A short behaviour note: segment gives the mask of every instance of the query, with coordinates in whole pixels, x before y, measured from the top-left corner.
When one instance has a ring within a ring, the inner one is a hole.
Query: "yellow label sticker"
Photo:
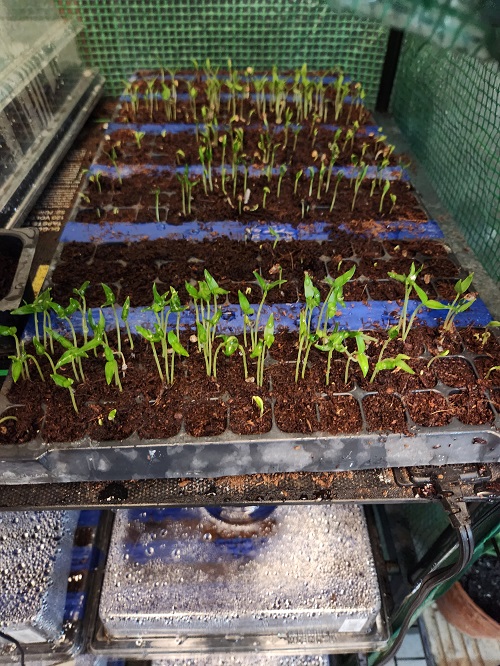
[[[33,290],[36,297],[38,295],[42,287],[49,268],[49,264],[41,264],[38,268],[33,281]]]

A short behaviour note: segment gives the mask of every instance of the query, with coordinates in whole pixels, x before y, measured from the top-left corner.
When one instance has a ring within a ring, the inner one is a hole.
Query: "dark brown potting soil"
[[[297,337],[290,333],[278,334],[265,365],[264,384],[259,388],[255,382],[255,362],[247,356],[250,377],[245,381],[242,356],[218,356],[216,378],[207,376],[202,355],[198,352],[196,340],[182,340],[191,355],[187,358],[177,358],[174,385],[164,385],[160,379],[149,344],[140,338],[132,351],[124,339],[125,365],[121,372],[122,392],[115,386],[106,384],[102,352],[96,359],[91,352],[83,364],[86,380],[74,385],[79,414],[74,413],[68,390],[56,386],[48,379],[51,370],[45,357],[38,357],[47,382],[42,382],[34,368],[30,366],[31,380],[12,385],[8,399],[23,408],[12,408],[6,413],[17,416],[17,421],[6,421],[0,425],[0,443],[28,442],[41,432],[42,439],[49,442],[78,440],[86,436],[98,441],[123,440],[136,431],[142,439],[163,439],[175,436],[183,423],[187,432],[194,437],[213,437],[228,430],[241,435],[269,432],[274,421],[283,433],[304,433],[357,434],[361,432],[373,432],[410,434],[405,408],[415,424],[427,427],[438,427],[448,424],[454,416],[464,424],[481,425],[492,423],[498,389],[489,394],[476,385],[454,390],[447,396],[427,388],[434,383],[429,376],[424,380],[420,372],[432,374],[432,366],[425,368],[426,358],[411,358],[408,363],[415,369],[415,376],[399,370],[378,373],[374,382],[370,382],[371,372],[364,379],[357,364],[351,362],[346,384],[346,361],[338,356],[332,360],[328,385],[326,381],[326,354],[312,347],[303,379],[301,369],[295,382]],[[464,370],[463,359],[448,358],[448,371],[458,377]],[[356,385],[368,393],[358,402],[359,394],[349,394]],[[261,398],[264,406],[262,415],[256,397]],[[59,371],[71,376],[68,366]],[[368,344],[377,348],[380,343],[375,340]],[[111,410],[116,410],[115,418],[109,419]],[[423,328],[427,339],[432,334]]]

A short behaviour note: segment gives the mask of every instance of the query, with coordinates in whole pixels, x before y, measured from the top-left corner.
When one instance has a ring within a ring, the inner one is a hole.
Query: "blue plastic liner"
[[[397,322],[402,307],[393,301],[370,301],[366,302],[346,301],[346,307],[338,309],[339,315],[329,323],[332,328],[335,323],[342,330],[357,330],[386,329]],[[304,303],[263,305],[260,321],[261,331],[272,312],[276,330],[298,331],[300,311],[305,307]],[[471,326],[485,327],[492,319],[487,307],[481,299],[477,299],[468,310],[458,315],[455,320],[455,325],[460,328]],[[243,332],[243,319],[239,305],[222,306],[223,313],[217,328],[219,334],[238,335]],[[154,314],[143,307],[131,307],[128,322],[132,333],[136,333],[137,324],[153,331],[156,319]],[[447,310],[436,311],[424,308],[416,317],[417,322],[426,324],[431,327],[437,327],[445,318]],[[194,311],[190,309],[181,313],[180,324],[182,330],[196,330]],[[52,326],[56,331],[67,336],[71,333],[65,320],[58,320],[54,313],[51,313]],[[102,311],[106,321],[106,330],[110,331],[115,329],[115,322],[112,309],[103,307]],[[24,333],[24,339],[30,339],[35,335],[34,320],[30,319]],[[70,319],[77,333],[82,333],[81,316],[75,313]],[[410,300],[408,306],[408,317],[420,303],[415,300]],[[91,310],[95,322],[99,319],[100,309],[96,308]],[[312,325],[315,326],[321,305],[313,313]],[[176,315],[170,315],[169,329],[173,328],[176,321]],[[121,307],[117,308],[119,320],[121,315]],[[258,303],[251,306],[257,311]],[[123,330],[125,325],[120,321],[120,325]]]
[[[161,222],[109,223],[87,223],[70,221],[66,224],[60,238],[62,243],[78,242],[120,243],[162,239],[183,239],[195,241],[221,236],[236,240],[275,241],[276,237],[269,231],[270,227],[279,235],[280,241],[293,240],[306,240],[315,241],[328,240],[333,229],[328,222],[300,223],[296,226],[280,222],[270,222],[266,223],[254,222],[246,224],[230,220],[228,221],[202,222],[193,221],[175,225]],[[356,237],[372,238],[382,240],[439,240],[444,236],[436,221],[432,220],[421,223],[412,221],[402,220],[401,221],[375,222],[373,233],[369,230],[354,233],[347,225],[341,225],[339,229]],[[380,230],[383,225],[386,230]]]
[[[95,163],[88,169],[87,176],[93,175],[98,173],[103,174],[112,179],[125,178],[137,174],[168,173],[181,175],[185,173],[185,166],[145,164],[120,166],[118,170],[113,166]],[[365,178],[369,180],[376,178],[392,181],[409,181],[410,177],[407,171],[398,166],[388,167],[379,170],[376,166],[368,166]],[[356,179],[360,172],[360,168],[351,166],[339,167],[332,168],[332,175],[336,176],[341,171],[346,179]],[[260,167],[248,166],[248,177],[259,177],[265,174],[265,166]],[[203,172],[203,166],[199,164],[190,164],[187,172],[191,176],[201,176]],[[223,167],[217,166],[212,166],[212,173],[221,173]],[[280,167],[274,167],[271,173],[277,177],[280,173]],[[228,163],[225,167],[227,175],[231,174],[232,166]],[[310,178],[310,172],[306,168],[303,173],[304,178]],[[238,173],[244,173],[244,166],[238,166]],[[320,170],[316,166],[311,166],[315,174]]]
[[[200,123],[197,125],[193,123],[167,123],[163,124],[159,123],[126,123],[110,122],[107,127],[107,133],[110,134],[122,130],[127,130],[141,132],[152,135],[187,133],[193,134],[197,131],[205,131],[206,127],[204,123]],[[365,125],[359,127],[355,136],[367,136],[372,135],[378,137],[384,135],[380,127],[376,125]],[[321,128],[331,132],[335,132],[343,126],[332,124],[322,124]],[[218,131],[226,131],[230,129],[230,125],[222,123],[215,126]],[[269,129],[274,133],[280,133],[284,131],[284,125],[278,125]],[[244,127],[249,130],[261,127],[261,125],[253,123]],[[291,124],[290,128],[292,131],[301,125]]]

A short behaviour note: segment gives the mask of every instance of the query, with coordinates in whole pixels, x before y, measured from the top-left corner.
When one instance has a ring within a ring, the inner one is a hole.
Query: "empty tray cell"
[[[329,656],[314,655],[316,656],[287,656],[260,654],[251,653],[247,654],[241,654],[213,655],[208,655],[179,658],[156,660],[152,662],[152,666],[329,666]]]
[[[61,635],[72,552],[74,532],[79,512],[6,512],[0,514],[0,578],[2,582],[0,589],[0,629],[22,643],[37,643],[41,641],[53,641]]]
[[[381,602],[375,566],[363,510],[359,506],[319,506],[261,507],[255,515],[250,508],[133,510],[117,512],[100,604],[100,614],[105,630],[111,637],[219,635],[234,632],[245,634],[260,634],[285,630],[322,630],[363,633],[371,629],[381,606]]]

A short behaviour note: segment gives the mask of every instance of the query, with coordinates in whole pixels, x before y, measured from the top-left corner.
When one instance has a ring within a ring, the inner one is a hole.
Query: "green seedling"
[[[384,184],[384,185],[380,201],[379,209],[379,213],[382,213],[384,200],[385,197],[390,188],[390,181],[386,180]],[[372,185],[372,189],[376,181],[376,179],[374,179]]]
[[[369,361],[366,352],[366,344],[374,340],[374,338],[367,335],[360,331],[356,331],[354,332],[349,332],[348,338],[355,338],[357,350],[353,353],[347,352],[347,360],[345,372],[344,383],[348,384],[350,363],[352,362],[357,363],[362,373],[363,377],[367,376],[369,368]]]
[[[314,343],[314,346],[321,351],[327,352],[327,361],[326,376],[325,378],[327,387],[330,383],[331,363],[332,357],[334,352],[343,353],[347,353],[347,348],[344,343],[349,334],[347,331],[335,331],[330,334],[325,336],[320,343],[318,342]]]
[[[196,99],[198,95],[198,92],[196,87],[194,81],[187,81],[188,92],[192,113],[193,119],[195,123],[197,122],[196,103]]]
[[[390,209],[389,214],[392,214],[394,208],[396,204],[397,198],[398,197],[394,194],[390,193],[389,195],[392,205]]]
[[[26,352],[24,342],[17,339],[17,329],[14,327],[10,327],[0,326],[0,335],[14,337],[16,345],[16,354],[8,357],[12,361],[11,366],[11,371],[14,382],[18,381],[20,377],[23,379],[31,379],[29,368],[28,361],[32,360],[37,370],[42,381],[45,381],[42,371],[38,362],[34,356]]]
[[[141,149],[142,141],[145,135],[145,132],[139,131],[135,131],[133,132],[136,143],[139,150]]]
[[[253,274],[262,292],[262,297],[260,302],[258,308],[254,323],[250,330],[251,334],[252,350],[254,350],[257,344],[258,333],[262,311],[268,293],[274,288],[284,284],[288,281],[281,279],[273,281],[267,281],[255,270]]]
[[[284,142],[282,148],[283,152],[286,148],[288,143],[289,131],[291,124],[293,116],[293,112],[291,108],[286,108],[285,112],[284,133]]]
[[[204,354],[205,365],[208,377],[213,374],[213,348],[216,335],[217,325],[222,315],[222,311],[218,304],[218,300],[219,296],[226,296],[229,292],[221,288],[211,274],[205,269],[204,274],[205,280],[198,283],[199,307],[199,314],[197,324],[197,335],[199,344]]]
[[[408,335],[415,318],[415,316],[408,322],[408,305],[411,294],[415,287],[416,280],[423,267],[416,268],[414,262],[412,262],[408,275],[400,274],[393,272],[388,272],[389,277],[396,280],[404,285],[405,291],[403,305],[397,326],[398,333],[401,333],[401,337],[403,342],[405,341]]]
[[[172,350],[172,355],[170,366],[170,384],[172,385],[174,381],[175,355],[177,354],[181,356],[188,357],[189,355],[187,351],[180,342],[178,335],[173,330],[169,330],[167,337],[168,341]]]
[[[374,383],[373,382],[376,376],[380,371],[387,370],[391,371],[397,369],[414,375],[415,371],[405,362],[411,358],[405,354],[399,354],[393,358],[388,358],[380,360],[376,363],[374,370],[370,379],[370,383]]]
[[[317,200],[320,200],[321,196],[321,192],[323,185],[324,178],[327,171],[327,167],[326,166],[322,161],[319,171],[318,187],[317,194]]]
[[[219,140],[222,146],[221,169],[221,187],[224,194],[227,195],[226,186],[226,179],[227,171],[225,162],[225,158],[227,143],[227,134],[224,134]]]
[[[243,314],[243,333],[244,347],[247,348],[247,328],[251,331],[252,323],[250,317],[255,314],[255,310],[251,307],[249,302],[246,296],[238,289],[238,294],[239,304]]]
[[[488,380],[491,374],[496,371],[500,371],[500,365],[495,365],[497,366],[493,366],[490,368],[489,369],[485,375],[485,380]]]
[[[309,190],[308,195],[310,197],[312,196],[313,188],[314,185],[315,171],[314,167],[308,167],[307,170],[309,172],[310,182]]]
[[[120,170],[119,169],[117,163],[118,158],[116,152],[115,147],[112,147],[109,153],[107,154],[115,170],[117,178],[121,186],[122,184],[123,186],[123,181]]]
[[[368,165],[364,164],[361,166],[360,164],[360,169],[354,183],[354,193],[351,207],[351,211],[353,211],[355,206],[356,199],[361,185],[367,174],[368,169]]]
[[[90,175],[89,177],[89,181],[95,184],[97,188],[99,193],[102,193],[102,188],[100,178],[102,174],[101,170],[96,172],[96,173]]]
[[[101,282],[101,286],[104,292],[105,298],[105,302],[101,306],[101,308],[108,307],[112,308],[113,315],[115,322],[117,338],[118,352],[121,353],[122,349],[121,343],[120,326],[116,306],[116,298],[112,289],[107,285]]]
[[[429,369],[432,363],[438,359],[443,358],[449,355],[449,350],[444,350],[444,351],[437,354],[430,359],[426,367]]]
[[[275,239],[272,247],[273,251],[275,250],[278,243],[281,239],[280,235],[279,234],[272,226],[268,227],[268,231],[273,238]]]
[[[324,281],[330,286],[329,291],[321,307],[316,326],[316,335],[326,337],[327,335],[328,323],[336,314],[339,306],[345,307],[343,292],[343,288],[352,278],[357,267],[354,264],[348,271],[334,279],[327,277]]]
[[[266,205],[266,203],[267,195],[270,194],[270,188],[266,186],[264,186],[263,189],[263,193],[262,208],[265,209]]]
[[[65,377],[56,373],[52,373],[51,377],[55,384],[60,387],[66,388],[69,392],[74,410],[78,415],[78,409],[75,398],[75,391],[73,388],[74,380],[70,378]]]
[[[336,181],[333,195],[329,211],[330,213],[332,212],[335,205],[338,189],[340,182],[344,176],[344,175],[343,171],[339,171],[336,176]]]
[[[56,333],[56,338],[57,340],[65,350],[60,358],[54,367],[54,372],[56,372],[61,368],[71,363],[76,381],[85,381],[85,377],[81,360],[88,357],[87,352],[92,349],[96,349],[103,342],[96,338],[79,348],[61,336]],[[76,370],[76,363],[78,364],[80,376]]]
[[[257,407],[259,411],[259,417],[262,418],[264,413],[265,408],[264,406],[264,402],[261,397],[257,395],[253,395],[252,398],[252,402],[254,402]],[[13,418],[15,417],[10,417]]]
[[[279,200],[280,196],[281,188],[283,178],[287,171],[287,167],[286,164],[281,164],[283,165],[280,165],[278,182],[277,189],[277,197]]]
[[[175,155],[176,159],[176,163],[180,166],[183,162],[184,161],[186,156],[184,151],[181,149],[177,149]]]
[[[35,330],[35,337],[40,340],[39,320],[38,315],[43,312],[43,341],[45,348],[47,345],[47,340],[48,332],[51,328],[50,316],[51,302],[50,287],[37,295],[31,304],[26,303],[18,308],[12,311],[11,314],[16,315],[33,315]]]
[[[161,193],[160,188],[156,188],[152,193],[154,194],[155,198],[155,208],[156,220],[159,224],[160,220],[159,207],[160,195]]]
[[[123,304],[121,312],[121,318],[125,325],[127,333],[130,349],[133,350],[134,348],[133,336],[132,336],[128,320],[130,312],[130,298],[131,297],[127,296]]]
[[[486,325],[485,329],[482,334],[477,333],[473,336],[481,343],[481,347],[485,346],[491,335],[491,333],[488,329],[496,327],[500,327],[500,321],[496,321],[492,320]]]
[[[229,336],[225,335],[216,336],[222,339],[222,341],[218,346],[214,354],[213,369],[213,375],[215,379],[216,377],[217,358],[220,350],[222,350],[225,356],[228,357],[232,356],[236,351],[240,351],[242,355],[244,370],[245,381],[248,376],[248,372],[246,358],[245,348],[239,343],[237,338],[233,335]]]
[[[298,183],[303,174],[303,170],[301,169],[296,173],[294,181],[294,194],[297,194],[297,191]]]
[[[81,319],[82,331],[84,339],[84,344],[86,344],[88,340],[87,308],[86,296],[85,295],[90,285],[90,281],[86,281],[78,288],[74,288],[72,293],[80,299],[78,303],[78,309],[81,315]]]
[[[192,189],[201,181],[191,181],[189,178],[189,169],[188,165],[185,165],[185,169],[183,174],[177,174],[177,178],[181,184],[182,204],[182,211],[184,216],[190,215],[191,213]]]
[[[113,422],[115,419],[117,415],[117,411],[116,409],[112,409],[108,414],[109,415],[107,417],[108,421]]]
[[[262,339],[258,340],[251,353],[251,358],[257,358],[256,382],[257,386],[262,387],[263,385],[263,378],[266,350],[269,350],[273,343],[275,338],[274,335],[274,318],[273,313],[271,313],[265,325]]]
[[[301,377],[304,379],[309,354],[312,347],[318,340],[318,332],[311,330],[313,311],[320,304],[320,293],[313,283],[311,278],[306,271],[304,274],[304,294],[306,303],[306,307],[300,312],[299,335],[299,342],[298,353],[296,361],[295,382],[298,381],[300,366],[302,362],[302,370]],[[302,352],[304,355],[302,359]]]
[[[165,379],[161,365],[158,356],[156,348],[156,343],[161,342],[164,337],[163,332],[158,324],[159,323],[155,323],[154,332],[144,328],[138,324],[136,328],[137,333],[150,343],[158,372],[160,379],[163,385],[165,383]]]
[[[454,289],[457,295],[451,305],[446,306],[448,310],[448,312],[442,327],[443,331],[453,331],[454,321],[457,315],[465,311],[472,306],[476,299],[475,294],[468,294],[466,293],[470,286],[474,277],[474,273],[471,273],[465,278],[456,282]]]
[[[297,147],[297,143],[298,137],[299,134],[302,129],[302,125],[296,125],[293,129],[292,127],[292,132],[294,136],[293,152],[295,152]]]
[[[8,416],[1,417],[0,420],[0,424],[1,424],[9,420],[13,420],[16,421],[18,420],[16,416],[10,415],[6,415]]]

